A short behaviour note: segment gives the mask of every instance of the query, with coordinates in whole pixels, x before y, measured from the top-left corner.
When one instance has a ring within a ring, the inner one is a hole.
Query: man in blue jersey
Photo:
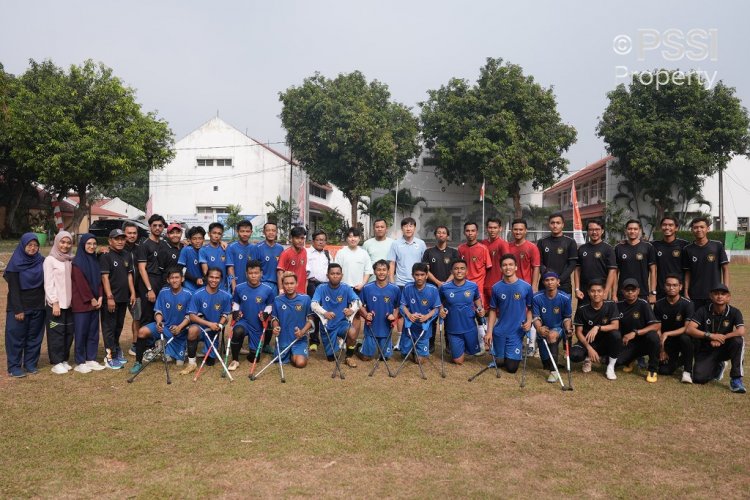
[[[323,283],[318,286],[312,299],[312,310],[321,318],[322,330],[321,337],[328,361],[334,361],[335,353],[339,350],[337,338],[345,339],[346,345],[346,365],[353,368],[357,366],[356,361],[352,358],[355,352],[357,333],[350,320],[360,307],[360,301],[352,287],[342,282],[343,274],[341,266],[335,262],[328,265],[328,283]]]
[[[402,354],[406,355],[410,350],[413,344],[416,344],[414,349],[418,363],[423,364],[429,356],[429,340],[431,336],[431,324],[436,318],[441,306],[438,289],[433,285],[427,283],[429,269],[428,265],[422,262],[418,262],[412,265],[413,283],[406,284],[401,295],[400,304],[401,312],[404,316],[404,328],[401,335],[401,342]]]
[[[261,261],[263,274],[261,281],[271,287],[278,296],[277,269],[280,256],[284,250],[283,246],[276,242],[278,232],[277,225],[272,222],[266,222],[263,227],[264,240],[257,244],[257,258]]]
[[[550,271],[541,276],[545,290],[535,294],[532,299],[532,311],[533,323],[536,330],[540,356],[543,367],[550,372],[546,382],[557,383],[557,377],[549,354],[543,344],[545,339],[555,363],[557,363],[560,340],[572,338],[572,304],[571,297],[558,289],[560,283],[559,276],[556,272]]]
[[[202,226],[192,226],[187,233],[187,237],[190,244],[182,248],[179,256],[178,263],[184,270],[184,280],[183,287],[192,293],[205,285],[204,276],[199,260],[199,253],[204,244],[206,233]]]
[[[242,219],[236,226],[236,232],[239,239],[231,243],[226,250],[226,259],[227,273],[231,292],[235,292],[236,286],[246,281],[246,275],[245,271],[247,263],[251,260],[257,259],[257,247],[249,242],[253,229],[252,223],[246,219]]]
[[[273,291],[268,285],[261,283],[262,270],[260,261],[253,259],[246,262],[246,282],[238,284],[233,294],[232,301],[239,309],[241,318],[235,323],[232,332],[230,345],[231,349],[232,360],[228,367],[228,371],[235,371],[239,366],[239,360],[240,350],[245,337],[248,336],[248,345],[250,352],[247,357],[248,361],[253,360],[262,334],[261,314],[265,319],[270,315],[275,295]]]
[[[452,280],[444,283],[439,290],[440,298],[443,306],[440,312],[441,317],[445,319],[445,326],[446,340],[450,346],[452,361],[457,364],[462,365],[465,359],[465,354],[476,355],[480,353],[475,316],[484,317],[485,311],[482,306],[482,298],[478,286],[473,282],[466,279],[467,271],[467,262],[462,259],[455,259],[452,264],[451,270]]]
[[[490,301],[490,307],[488,323],[488,330],[493,334],[485,336],[485,343],[488,350],[492,347],[493,361],[503,366],[510,373],[516,373],[522,359],[523,337],[530,329],[532,324],[532,317],[531,310],[533,293],[531,285],[520,279],[516,276],[517,262],[515,256],[511,254],[506,254],[501,257],[500,262],[504,278],[493,286]]]
[[[206,286],[193,294],[188,311],[192,325],[188,329],[188,365],[179,373],[183,375],[189,374],[197,369],[196,361],[197,345],[200,338],[204,341],[208,349],[209,343],[213,342],[215,349],[211,349],[209,357],[206,361],[206,365],[213,366],[218,355],[216,351],[220,346],[217,336],[223,331],[231,313],[231,296],[225,291],[220,289],[223,277],[221,269],[212,267],[208,269],[206,277]]]
[[[307,340],[302,339],[313,326],[310,297],[305,294],[297,293],[297,276],[291,272],[284,272],[282,276],[282,294],[275,297],[272,309],[272,324],[274,334],[278,335],[278,350],[277,355],[284,351],[292,344],[291,348],[280,358],[283,364],[291,363],[293,367],[302,368],[306,367],[308,356],[308,349]]]
[[[369,361],[379,354],[375,341],[379,344],[380,350],[386,359],[390,359],[392,352],[391,330],[393,322],[397,319],[400,299],[400,289],[392,283],[388,283],[388,276],[389,264],[386,260],[380,259],[373,266],[375,281],[365,285],[360,295],[362,306],[359,313],[366,321],[364,341],[357,356],[364,361]]]
[[[157,340],[164,336],[165,342],[169,342],[165,349],[165,354],[179,365],[184,364],[185,350],[187,336],[185,331],[190,322],[188,312],[190,301],[192,297],[191,293],[182,287],[182,274],[180,268],[172,267],[166,271],[168,288],[164,288],[160,291],[155,304],[154,311],[155,322],[145,325],[139,329],[136,345],[136,362],[129,372],[135,374],[142,369],[143,356],[146,349],[147,339],[151,337]],[[175,340],[169,341],[173,336]]]
[[[199,252],[199,261],[203,274],[206,275],[209,268],[217,268],[221,271],[223,276],[226,277],[226,251],[221,242],[224,230],[223,224],[216,222],[209,224],[209,243],[201,248]],[[226,290],[226,282],[220,285],[221,290]]]

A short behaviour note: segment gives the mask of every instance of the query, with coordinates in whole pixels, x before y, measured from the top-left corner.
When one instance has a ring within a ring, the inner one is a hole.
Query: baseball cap
[[[112,229],[109,234],[109,238],[116,238],[121,236],[124,237],[125,235],[125,233],[121,230],[123,229]]]
[[[169,233],[176,229],[182,231],[182,228],[180,224],[174,223],[172,223],[167,226],[167,233]]]
[[[716,285],[710,290],[713,292],[719,291],[728,293],[730,292],[728,287],[724,284],[720,284],[722,283]]]
[[[640,286],[637,280],[633,278],[629,278],[624,280],[621,288],[623,289],[631,287],[634,288],[640,288]]]

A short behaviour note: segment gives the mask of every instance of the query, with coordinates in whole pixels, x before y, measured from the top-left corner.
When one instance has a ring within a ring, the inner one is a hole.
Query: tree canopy
[[[369,83],[361,72],[356,71],[329,79],[319,74],[306,78],[300,87],[293,86],[279,94],[283,107],[280,117],[294,156],[313,181],[320,183],[330,182],[340,189],[352,205],[351,224],[356,227],[358,202],[361,196],[368,196],[373,188],[389,189],[413,169],[412,161],[420,151],[418,121],[405,105],[392,101],[388,86],[376,80]]]
[[[690,72],[690,78],[680,78],[685,74],[661,69],[652,73],[652,80],[635,74],[629,86],[621,84],[608,94],[609,103],[597,127],[597,134],[606,142],[608,152],[616,157],[613,171],[624,178],[623,186],[627,186],[634,210],[638,217],[642,217],[642,202],[651,202],[656,209],[656,222],[666,213],[685,211],[690,201],[700,200],[700,189],[705,178],[725,168],[733,155],[740,154],[747,155],[750,144],[748,112],[735,95],[735,90],[720,81],[710,89],[702,76]],[[658,86],[656,76],[661,76]]]
[[[530,181],[535,188],[548,187],[567,171],[567,160],[561,156],[576,140],[575,128],[562,123],[552,89],[546,89],[534,81],[533,77],[524,75],[521,67],[498,59],[488,58],[475,85],[471,85],[467,80],[454,78],[438,89],[428,91],[428,101],[421,103],[421,119],[425,144],[434,153],[438,175],[451,184],[472,183],[478,186],[485,180],[487,197],[497,206],[505,205],[508,195],[512,198],[515,215],[519,218],[522,214],[520,199],[521,185]]]

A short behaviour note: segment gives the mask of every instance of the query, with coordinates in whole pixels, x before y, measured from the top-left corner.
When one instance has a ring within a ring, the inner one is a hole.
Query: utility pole
[[[719,220],[717,230],[722,231],[724,230],[724,205],[723,182],[723,170],[720,169],[718,173],[719,198]]]

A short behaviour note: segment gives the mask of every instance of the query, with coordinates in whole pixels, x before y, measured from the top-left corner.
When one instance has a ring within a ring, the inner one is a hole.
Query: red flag
[[[582,231],[582,222],[580,213],[578,203],[577,195],[575,187],[575,181],[572,181],[571,196],[571,201],[573,208],[573,217],[574,239],[579,246],[585,242],[584,237]]]
[[[483,182],[480,188],[479,202],[480,201],[484,201],[485,193],[485,182],[483,178]]]

